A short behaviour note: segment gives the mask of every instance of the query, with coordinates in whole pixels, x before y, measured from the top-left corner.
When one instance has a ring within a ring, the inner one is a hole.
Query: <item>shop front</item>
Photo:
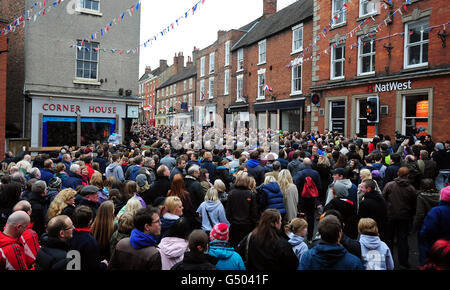
[[[304,119],[303,117],[305,98],[299,98],[294,100],[291,99],[272,102],[255,103],[253,107],[256,116],[257,128],[261,130],[265,130],[269,128],[273,130],[282,130],[290,132],[301,132],[304,127]]]
[[[126,100],[108,99],[100,100],[50,97],[32,96],[32,123],[31,146],[36,147],[59,146],[67,145],[72,146],[81,146],[98,141],[102,143],[107,142],[109,136],[115,132],[123,136],[128,132],[129,128],[127,128],[125,120],[130,119],[137,119],[139,114],[139,100]]]

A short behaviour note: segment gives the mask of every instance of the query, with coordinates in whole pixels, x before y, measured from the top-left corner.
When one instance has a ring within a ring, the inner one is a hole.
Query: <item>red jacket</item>
[[[29,270],[26,263],[25,255],[24,250],[24,246],[20,240],[20,238],[13,238],[6,235],[0,232],[0,270]]]
[[[24,253],[26,262],[28,269],[34,269],[34,265],[39,249],[40,249],[39,240],[38,236],[34,230],[32,230],[33,223],[30,223],[26,230],[23,233],[20,239],[24,246]]]
[[[95,170],[93,169],[91,164],[86,164],[86,165],[88,168],[88,177],[90,183],[90,181],[92,176],[95,172]]]

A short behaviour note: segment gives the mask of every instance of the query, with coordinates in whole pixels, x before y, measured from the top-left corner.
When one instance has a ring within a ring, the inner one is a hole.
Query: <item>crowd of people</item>
[[[450,269],[450,141],[433,143],[431,136],[399,140],[380,135],[367,142],[358,137],[348,138],[335,132],[280,132],[278,151],[272,151],[264,147],[245,148],[246,143],[207,149],[194,149],[193,143],[177,150],[170,144],[175,130],[167,126],[151,127],[143,123],[133,125],[133,135],[122,144],[114,135],[114,142],[84,146],[63,146],[59,152],[40,153],[32,157],[25,147],[17,157],[8,151],[2,163],[0,194],[0,270],[259,270],[339,270]],[[409,257],[412,246],[420,253],[418,266],[411,266]],[[417,235],[418,245],[410,245],[407,238],[412,234]],[[80,257],[67,255],[75,249]]]

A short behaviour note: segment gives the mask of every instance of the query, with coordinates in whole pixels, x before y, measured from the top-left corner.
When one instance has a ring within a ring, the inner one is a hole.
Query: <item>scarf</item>
[[[152,235],[148,234],[146,234],[137,229],[133,229],[130,236],[130,242],[133,248],[138,249],[139,249],[150,246],[156,245],[157,241],[156,240]]]

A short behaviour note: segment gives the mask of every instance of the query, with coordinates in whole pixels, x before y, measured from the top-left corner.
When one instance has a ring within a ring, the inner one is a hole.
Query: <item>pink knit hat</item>
[[[449,186],[442,188],[440,192],[441,200],[443,201],[450,202],[450,186]]]
[[[228,225],[225,223],[219,223],[214,226],[210,233],[210,239],[211,241],[216,240],[228,241],[229,237],[229,232]]]

